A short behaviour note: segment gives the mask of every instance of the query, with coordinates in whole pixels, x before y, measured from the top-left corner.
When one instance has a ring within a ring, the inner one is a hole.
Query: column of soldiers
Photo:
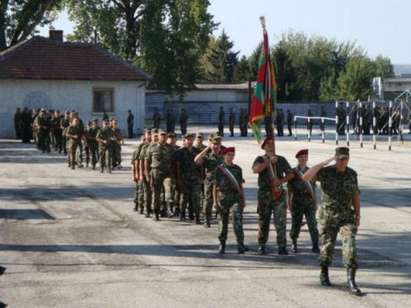
[[[290,234],[293,253],[299,253],[298,240],[304,216],[306,220],[312,243],[312,251],[319,254],[321,268],[320,281],[322,286],[331,286],[328,270],[331,263],[338,232],[343,237],[342,253],[344,266],[347,270],[347,281],[350,292],[361,296],[361,292],[356,284],[355,277],[358,266],[356,253],[355,238],[360,221],[360,203],[357,176],[356,172],[347,166],[349,159],[349,149],[344,147],[337,148],[334,157],[311,168],[308,167],[308,150],[301,150],[296,153],[297,166],[292,168],[286,158],[273,153],[273,140],[267,137],[262,145],[263,154],[258,156],[252,165],[252,172],[258,175],[258,251],[262,256],[268,253],[267,244],[272,216],[274,221],[278,251],[278,255],[288,255],[286,229],[287,205],[291,213],[292,223]],[[244,182],[242,168],[235,164],[235,147],[223,147],[220,132],[210,135],[207,146],[203,141],[203,134],[184,134],[181,147],[177,146],[175,134],[155,129],[146,131],[132,156],[132,178],[136,186],[134,202],[134,210],[157,221],[174,217],[182,221],[189,221],[209,228],[214,219],[218,217],[218,238],[220,242],[219,253],[225,255],[229,220],[231,214],[233,229],[236,237],[238,254],[242,254],[249,250],[244,241],[243,218],[246,203],[243,186]],[[317,225],[316,212],[315,182],[319,182],[323,193],[322,204],[319,214],[319,229]],[[334,166],[329,164],[335,160]]]
[[[67,111],[62,116],[59,110],[51,110],[41,109],[29,111],[26,107],[22,112],[18,107],[14,117],[16,136],[25,143],[30,143],[32,139],[40,151],[50,153],[52,149],[60,154],[67,155],[67,160],[69,168],[73,169],[77,168],[84,168],[84,161],[87,167],[91,166],[94,170],[99,162],[101,172],[106,171],[110,173],[114,168],[121,169],[121,147],[124,141],[116,120],[107,118],[102,121],[101,128],[97,119],[88,122],[86,127],[76,111],[71,112]]]

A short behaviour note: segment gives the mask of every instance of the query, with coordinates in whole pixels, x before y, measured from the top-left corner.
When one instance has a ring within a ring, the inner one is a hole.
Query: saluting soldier
[[[205,220],[205,226],[209,228],[211,224],[213,201],[213,186],[216,167],[223,162],[223,158],[221,152],[221,137],[213,135],[209,142],[209,146],[200,153],[195,157],[195,163],[204,166],[205,170],[204,193],[204,205],[203,205]]]
[[[349,158],[349,149],[345,147],[336,148],[335,156],[311,168],[304,174],[303,179],[307,181],[316,180],[320,182],[322,193],[322,202],[319,215],[321,244],[320,253],[320,260],[321,270],[320,281],[322,286],[331,286],[329,278],[328,268],[331,264],[337,236],[339,232],[342,238],[342,251],[343,263],[347,271],[347,282],[350,292],[356,295],[362,294],[355,281],[356,272],[358,267],[356,245],[356,236],[360,222],[360,193],[358,185],[357,173],[348,166]],[[335,160],[336,164],[326,166]]]
[[[224,255],[225,251],[228,229],[228,224],[230,216],[230,210],[232,213],[233,228],[236,236],[238,253],[242,254],[247,250],[244,244],[243,219],[243,213],[245,204],[243,186],[244,181],[243,177],[242,170],[238,165],[234,164],[235,151],[235,147],[227,147],[222,151],[223,159],[223,163],[218,165],[215,171],[215,179],[213,187],[213,205],[216,209],[218,208],[220,213],[219,226],[219,235],[218,237],[220,242],[219,253]]]
[[[286,244],[286,194],[283,186],[293,177],[293,172],[288,162],[283,156],[275,155],[273,151],[273,142],[272,137],[268,136],[264,141],[261,147],[266,153],[262,156],[258,156],[255,160],[252,167],[253,173],[258,173],[258,206],[257,210],[259,218],[258,217],[259,230],[258,234],[259,254],[266,254],[266,243],[268,239],[270,225],[271,215],[274,214],[274,223],[277,234],[278,253],[281,255],[288,255]]]
[[[319,253],[318,240],[319,235],[318,234],[317,223],[315,215],[316,215],[315,193],[314,188],[310,182],[306,182],[302,178],[305,172],[309,169],[307,165],[308,159],[308,149],[304,149],[297,152],[295,156],[298,161],[298,165],[293,169],[294,175],[293,179],[288,182],[288,189],[290,210],[292,218],[292,225],[290,233],[290,237],[292,240],[292,246],[293,252],[297,253],[298,251],[297,242],[302,224],[303,216],[305,216],[312,242],[312,251],[315,253]]]

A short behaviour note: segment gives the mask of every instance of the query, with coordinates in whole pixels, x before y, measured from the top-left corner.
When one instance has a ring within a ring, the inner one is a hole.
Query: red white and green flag
[[[271,118],[277,98],[277,86],[275,78],[275,75],[271,59],[267,32],[265,28],[264,20],[262,19],[264,33],[263,34],[263,44],[258,64],[258,71],[254,94],[252,98],[249,114],[249,124],[259,144],[262,139],[261,128],[261,124],[267,116]]]

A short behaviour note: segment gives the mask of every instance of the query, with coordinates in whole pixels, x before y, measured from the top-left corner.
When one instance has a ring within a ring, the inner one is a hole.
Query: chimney
[[[49,37],[51,40],[59,42],[63,42],[63,31],[61,30],[49,30]]]

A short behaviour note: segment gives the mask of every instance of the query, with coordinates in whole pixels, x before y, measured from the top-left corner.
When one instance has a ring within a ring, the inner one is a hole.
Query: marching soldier
[[[213,201],[213,187],[215,171],[218,165],[219,165],[223,162],[223,158],[221,154],[221,137],[213,135],[209,142],[209,146],[200,153],[195,157],[195,163],[204,166],[205,170],[204,193],[204,202],[203,207],[205,219],[205,226],[209,228],[211,224],[212,211]]]
[[[122,136],[121,131],[118,127],[118,123],[114,118],[111,122],[111,127],[113,131],[114,137],[114,139],[112,143],[112,155],[113,153],[112,161],[112,165],[113,169],[116,168],[121,169],[121,147],[123,143],[124,145],[124,140]]]
[[[197,149],[193,147],[194,138],[194,134],[186,134],[184,137],[184,146],[176,152],[177,185],[182,193],[182,199],[180,205],[180,220],[185,220],[187,204],[189,207],[189,218],[195,218],[196,224],[200,224],[200,209],[201,189],[202,179],[201,166],[195,164],[194,159],[199,153]]]
[[[332,261],[337,235],[339,232],[342,238],[342,249],[343,263],[347,270],[347,282],[350,292],[356,295],[362,294],[355,281],[356,272],[358,267],[357,260],[356,243],[355,239],[360,222],[360,193],[358,185],[357,174],[354,170],[348,167],[349,157],[349,149],[345,147],[336,148],[335,156],[311,168],[304,174],[303,179],[306,181],[316,180],[320,182],[323,196],[319,215],[320,219],[320,236],[321,240],[320,259],[321,270],[320,281],[322,286],[331,286],[328,272],[328,268]],[[334,160],[337,162],[334,165],[326,166]]]
[[[274,218],[274,222],[277,234],[278,253],[281,255],[287,255],[288,253],[286,246],[286,195],[282,186],[289,181],[293,176],[292,170],[287,160],[283,157],[273,153],[273,141],[270,136],[263,141],[262,148],[266,153],[262,156],[258,156],[255,160],[252,167],[253,173],[258,173],[258,206],[257,210],[259,216],[258,220],[259,228],[258,236],[259,250],[260,255],[266,254],[266,244],[269,233],[271,216],[273,212]]]
[[[36,119],[36,126],[38,133],[38,147],[43,153],[46,152],[50,153],[50,133],[51,123],[44,109],[41,109],[39,114]]]
[[[74,170],[77,163],[76,162],[76,153],[78,145],[81,141],[79,122],[77,118],[74,118],[67,129],[66,133],[65,133],[68,143],[67,141],[68,147],[68,163],[69,167]]]
[[[185,109],[183,108],[180,115],[179,121],[181,132],[182,135],[184,136],[187,132],[188,115]]]
[[[54,112],[52,120],[52,126],[53,130],[52,133],[54,137],[55,143],[55,150],[59,152],[60,154],[63,150],[63,141],[62,130],[61,125],[62,119],[60,115],[60,111],[58,110]]]
[[[141,151],[138,157],[138,164],[140,169],[139,173],[140,177],[140,181],[142,181],[143,187],[143,192],[142,199],[138,202],[142,203],[146,210],[146,217],[149,218],[152,213],[152,193],[149,172],[146,168],[147,164],[146,161],[148,157],[148,151],[151,145],[157,143],[158,139],[158,134],[156,130],[153,135],[151,130],[146,130],[145,135],[145,144],[142,146]]]
[[[220,109],[218,117],[218,132],[219,136],[223,137],[224,135],[224,131],[225,117],[225,113],[223,107],[220,107]]]
[[[115,139],[114,133],[111,127],[110,128],[109,120],[103,120],[103,127],[97,132],[96,139],[99,145],[100,167],[100,172],[104,174],[104,170],[106,167],[109,174],[112,170],[112,145]]]
[[[64,153],[64,155],[67,155],[67,139],[65,133],[70,124],[70,113],[67,111],[66,110],[64,117],[61,122],[62,138],[62,145]]]
[[[298,165],[293,169],[294,177],[288,184],[289,202],[292,219],[292,225],[290,235],[293,244],[292,245],[293,252],[297,253],[298,251],[297,242],[302,224],[303,217],[305,215],[312,242],[312,251],[319,254],[318,239],[318,234],[317,223],[315,215],[316,213],[315,194],[314,189],[311,183],[303,181],[302,177],[309,168],[307,167],[308,155],[308,150],[304,149],[297,152],[296,157],[298,161]]]
[[[98,152],[98,144],[96,138],[99,131],[99,129],[95,120],[90,122],[89,127],[85,134],[87,151],[86,149],[86,165],[88,168],[90,161],[90,157],[91,159],[91,165],[93,170],[95,170],[97,162]]]
[[[288,132],[289,132],[288,136],[292,136],[292,128],[294,116],[290,110],[287,110],[287,124]]]
[[[141,151],[143,147],[147,142],[145,136],[147,134],[144,134],[141,139],[139,144],[136,149],[132,154],[131,162],[132,168],[132,179],[136,186],[135,193],[134,203],[135,205],[134,210],[137,211],[135,212],[140,211],[140,215],[144,213],[144,205],[143,203],[144,201],[142,197],[143,191],[143,183],[142,178],[140,172],[140,162],[139,158]]]
[[[231,210],[233,218],[233,228],[236,236],[239,254],[243,254],[247,250],[244,244],[243,219],[243,212],[245,204],[243,186],[244,181],[241,168],[237,165],[233,163],[235,155],[235,148],[231,147],[227,147],[221,152],[224,158],[223,163],[218,165],[215,171],[215,181],[213,187],[213,205],[216,209],[218,208],[220,213],[219,226],[219,240],[220,242],[219,253],[224,255],[225,251],[228,229],[228,224]]]

